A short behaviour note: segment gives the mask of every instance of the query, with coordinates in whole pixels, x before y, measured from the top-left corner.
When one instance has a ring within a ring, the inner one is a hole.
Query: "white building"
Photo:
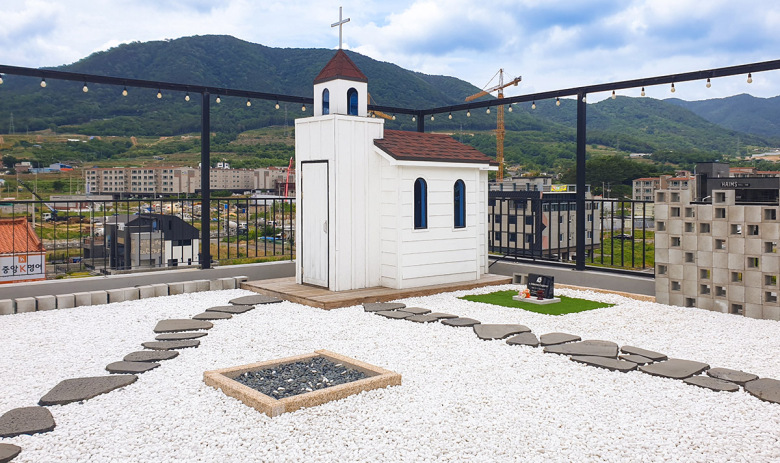
[[[297,282],[325,287],[337,291],[383,286],[397,289],[444,283],[477,280],[488,271],[487,248],[487,194],[488,171],[497,169],[491,159],[478,151],[444,135],[384,130],[384,120],[367,117],[367,78],[340,49],[314,80],[314,117],[296,120],[296,177],[298,206],[296,213]]]

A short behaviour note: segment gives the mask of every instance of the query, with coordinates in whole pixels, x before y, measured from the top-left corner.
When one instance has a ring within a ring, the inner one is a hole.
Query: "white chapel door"
[[[324,287],[328,287],[329,252],[328,245],[328,161],[302,162],[301,183],[301,223],[302,235],[301,239],[302,281],[305,283]]]

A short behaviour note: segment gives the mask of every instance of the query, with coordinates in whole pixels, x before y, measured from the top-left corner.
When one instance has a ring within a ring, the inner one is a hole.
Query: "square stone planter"
[[[401,384],[401,375],[366,363],[325,350],[318,350],[314,353],[209,371],[204,372],[204,381],[207,385],[221,390],[227,395],[234,398],[255,409],[272,417],[303,408],[310,407],[337,400],[365,391]],[[369,377],[359,380],[280,399],[273,398],[238,382],[233,379],[246,372],[263,370],[273,368],[279,365],[309,360],[316,357],[323,357],[335,363],[340,363],[348,367],[362,372]]]

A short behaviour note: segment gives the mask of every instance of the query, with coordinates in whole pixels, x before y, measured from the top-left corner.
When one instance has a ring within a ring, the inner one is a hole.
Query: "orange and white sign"
[[[0,284],[7,283],[25,281],[37,281],[46,279],[45,272],[45,253],[33,254],[6,256],[0,256]]]

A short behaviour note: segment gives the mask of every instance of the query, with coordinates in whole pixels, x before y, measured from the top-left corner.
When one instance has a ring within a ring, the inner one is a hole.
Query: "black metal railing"
[[[576,261],[577,243],[576,223],[577,207],[573,193],[545,194],[535,191],[490,191],[488,213],[488,248],[490,253],[511,259],[524,259],[572,263]],[[586,263],[591,266],[615,268],[638,271],[652,271],[654,267],[654,227],[652,202],[611,199],[586,199],[585,204],[585,233],[583,237]]]
[[[12,229],[13,253],[6,254],[0,264],[0,279],[11,281],[144,271],[154,269],[202,266],[201,256],[203,252],[201,212],[204,206],[200,198],[149,199],[99,200],[90,199],[43,201],[0,201],[0,221],[15,221]],[[294,232],[295,200],[290,197],[272,198],[212,198],[210,205],[209,247],[212,266],[254,262],[295,259]],[[20,264],[32,262],[32,268]]]

